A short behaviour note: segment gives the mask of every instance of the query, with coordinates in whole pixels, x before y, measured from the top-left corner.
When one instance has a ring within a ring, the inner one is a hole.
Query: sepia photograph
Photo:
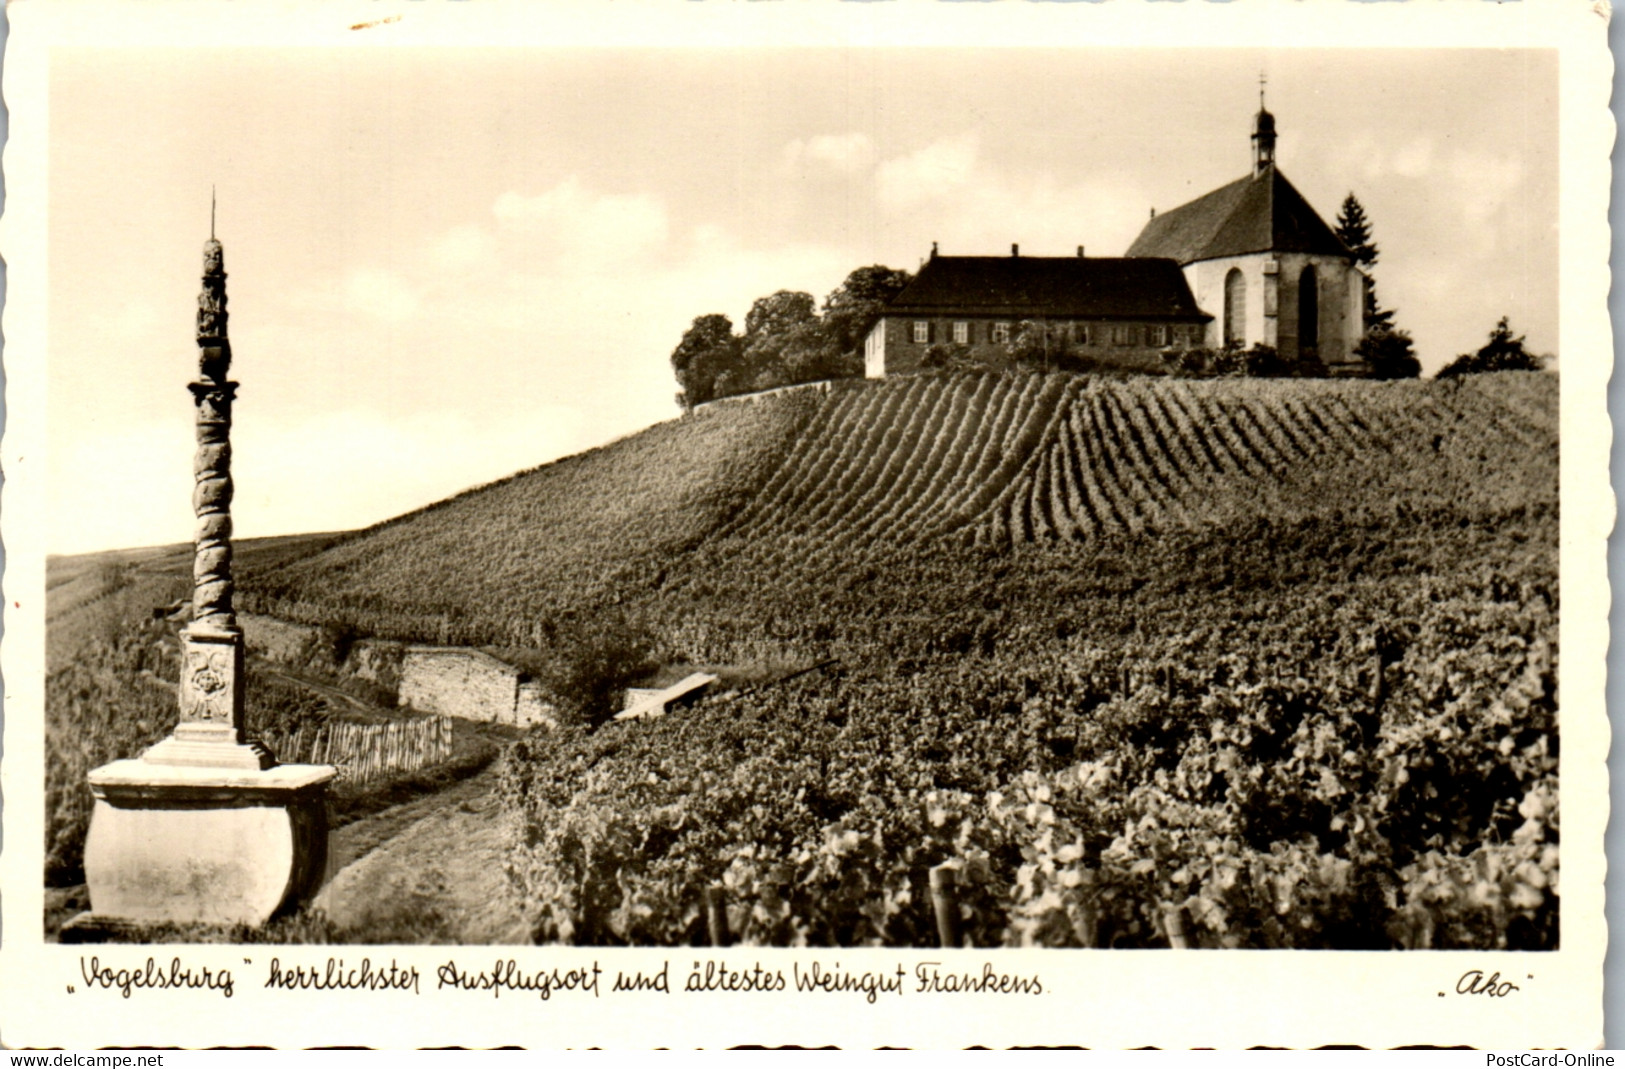
[[[39,315],[37,467],[23,476],[42,589],[6,576],[8,654],[23,600],[42,623],[34,729],[7,703],[7,808],[8,881],[34,880],[32,926],[87,988],[116,987],[83,961],[146,963],[147,986],[208,987],[224,962],[256,993],[338,988],[516,992],[616,980],[616,990],[839,993],[858,998],[1053,995],[1064,971],[1247,960],[1336,969],[1372,960],[1419,970],[1418,1000],[1511,999],[1601,922],[1565,909],[1560,716],[1561,589],[1575,505],[1565,370],[1611,361],[1607,338],[1565,316],[1562,50],[1547,42],[1412,48],[1214,44],[725,42],[561,44],[490,34],[480,48],[389,43],[389,12],[344,27],[356,47],[314,47],[238,34],[219,46],[54,44],[39,71],[50,127],[40,138]],[[10,801],[23,781],[39,800],[33,860]],[[1602,736],[1600,661],[1585,675],[1585,740]],[[1600,837],[1575,848],[1600,880]],[[1601,790],[1569,801],[1606,816]]]

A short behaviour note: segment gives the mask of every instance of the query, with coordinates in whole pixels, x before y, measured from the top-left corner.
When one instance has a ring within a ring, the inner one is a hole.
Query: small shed
[[[719,677],[706,673],[693,673],[673,685],[661,689],[639,688],[628,688],[626,698],[626,708],[615,715],[614,720],[627,720],[662,717],[672,708],[688,704],[698,700],[710,686],[716,682]]]

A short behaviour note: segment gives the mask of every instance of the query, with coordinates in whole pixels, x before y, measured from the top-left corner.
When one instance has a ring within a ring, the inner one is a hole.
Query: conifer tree
[[[1371,224],[1361,204],[1351,191],[1341,206],[1335,230],[1336,235],[1353,253],[1357,264],[1369,277],[1379,257],[1379,246],[1372,241]],[[1374,280],[1366,289],[1364,325],[1367,332],[1393,330],[1394,311],[1381,309],[1376,297]]]

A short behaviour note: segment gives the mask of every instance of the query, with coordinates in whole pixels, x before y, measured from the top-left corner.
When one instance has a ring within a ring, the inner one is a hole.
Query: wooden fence
[[[267,734],[263,740],[281,762],[333,765],[339,769],[338,782],[360,787],[393,774],[414,771],[449,761],[453,750],[452,718],[437,716],[423,719],[372,725],[332,721],[313,730],[307,725],[290,734]]]

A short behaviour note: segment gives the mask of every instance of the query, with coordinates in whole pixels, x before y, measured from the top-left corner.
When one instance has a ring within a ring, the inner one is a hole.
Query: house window
[[[1117,346],[1129,346],[1134,344],[1134,326],[1119,323],[1112,328],[1112,343]]]
[[[1168,329],[1166,325],[1157,324],[1147,327],[1147,345],[1155,347],[1161,347],[1168,344]]]
[[[1092,344],[1089,324],[1083,323],[1078,323],[1073,325],[1073,338],[1078,345],[1087,346]]]
[[[998,322],[993,324],[991,328],[990,339],[993,343],[1000,344],[1008,343],[1010,336],[1011,324],[1008,322]]]
[[[913,332],[912,336],[914,344],[925,344],[929,342],[930,338],[930,323],[926,321],[915,321],[913,324]]]
[[[962,345],[969,343],[969,326],[968,322],[955,322],[952,329],[953,343]]]

